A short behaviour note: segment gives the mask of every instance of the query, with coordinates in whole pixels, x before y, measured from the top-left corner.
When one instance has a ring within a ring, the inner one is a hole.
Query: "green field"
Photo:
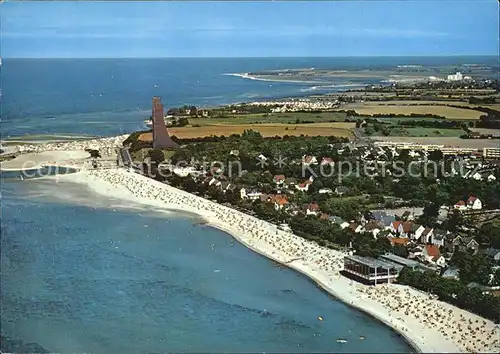
[[[390,130],[390,136],[399,136],[422,137],[458,137],[466,133],[460,129],[441,129],[433,128],[413,127],[411,128],[395,128]]]
[[[297,120],[319,123],[320,122],[328,122],[333,121],[340,122],[344,122],[347,117],[346,113],[338,112],[323,112],[319,113],[303,112],[286,112],[282,113],[237,114],[230,114],[226,117],[194,118],[188,118],[189,124],[194,125],[230,124],[249,124],[272,123],[284,123],[295,124]]]
[[[422,120],[429,121],[443,121],[443,119],[434,118],[426,117],[383,117],[381,118],[377,117],[376,119],[383,123],[388,123],[392,126],[397,126],[399,121],[418,121]]]
[[[438,136],[445,137],[458,137],[466,133],[461,129],[444,129],[428,128],[416,127],[414,128],[406,128],[405,130],[409,132],[410,136],[419,136],[440,137]]]

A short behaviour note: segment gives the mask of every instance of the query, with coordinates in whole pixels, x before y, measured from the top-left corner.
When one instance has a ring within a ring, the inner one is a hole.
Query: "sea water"
[[[123,59],[4,59],[1,68],[2,138],[39,134],[66,134],[92,136],[110,136],[146,128],[143,122],[151,115],[151,96],[161,96],[166,109],[184,105],[209,106],[238,102],[242,102],[325,93],[377,84],[395,74],[398,65],[417,64],[429,66],[447,65],[452,69],[460,64],[482,64],[498,67],[497,57],[376,57],[332,58],[205,58]],[[383,77],[335,78],[328,85],[301,83],[251,80],[226,74],[282,69],[313,68],[317,69],[348,70],[369,69],[387,73]]]
[[[326,294],[305,276],[275,263],[251,251],[234,240],[230,235],[205,225],[196,216],[148,209],[118,200],[104,198],[79,185],[54,181],[49,179],[19,181],[6,179],[2,185],[1,259],[2,279],[2,352],[19,352],[27,348],[42,348],[51,352],[96,352],[123,353],[158,352],[412,352],[410,348],[401,337],[386,326]],[[338,343],[336,339],[345,339],[347,343]]]

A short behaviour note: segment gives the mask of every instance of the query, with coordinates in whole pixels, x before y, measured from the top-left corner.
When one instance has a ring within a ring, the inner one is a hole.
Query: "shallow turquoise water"
[[[156,213],[150,210],[123,208],[130,207],[117,200],[105,200],[76,185],[31,180],[4,182],[2,186],[2,308],[1,327],[3,336],[28,343],[35,343],[52,352],[104,352],[123,353],[183,351],[221,352],[412,352],[411,348],[396,334],[384,325],[330,297],[305,277],[289,269],[276,266],[273,262],[252,252],[221,231],[199,224],[199,220],[187,215]],[[79,205],[68,202],[73,196],[80,199]],[[347,343],[336,343],[337,338],[347,339]]]

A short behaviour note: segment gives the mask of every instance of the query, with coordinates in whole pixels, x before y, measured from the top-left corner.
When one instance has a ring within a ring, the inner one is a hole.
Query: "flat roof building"
[[[434,271],[434,269],[426,266],[423,264],[417,261],[408,259],[398,256],[394,254],[386,254],[379,257],[383,260],[389,261],[400,265],[402,265],[401,266],[410,268],[413,270],[422,270],[426,271],[427,270]]]
[[[499,159],[500,157],[500,148],[495,148],[491,147],[489,148],[485,147],[484,149],[483,147],[483,157],[486,159]]]
[[[399,273],[405,266],[391,262],[368,257],[363,257],[355,255],[348,255],[344,257],[344,272],[355,277],[362,282],[375,285],[378,283],[391,283],[398,277]]]

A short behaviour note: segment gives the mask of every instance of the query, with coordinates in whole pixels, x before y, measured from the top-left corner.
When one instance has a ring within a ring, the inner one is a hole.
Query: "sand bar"
[[[10,160],[0,162],[0,170],[4,171],[25,170],[39,169],[40,168],[51,165],[66,166],[76,168],[78,168],[86,162],[90,157],[89,153],[83,150],[70,150],[66,151],[46,151],[35,153],[29,153],[20,155]]]

